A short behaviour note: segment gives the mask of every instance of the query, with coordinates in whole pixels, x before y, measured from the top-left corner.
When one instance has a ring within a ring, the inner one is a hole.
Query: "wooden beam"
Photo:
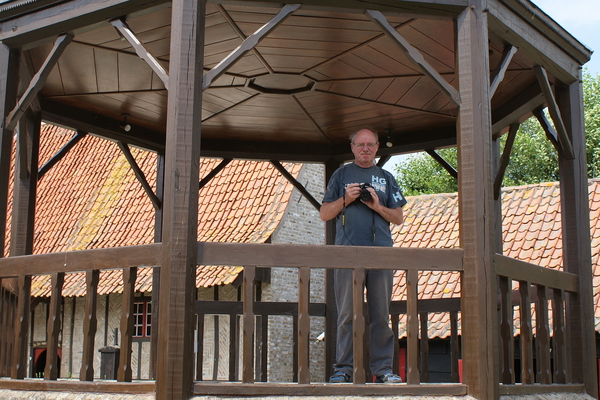
[[[47,172],[67,154],[81,139],[87,135],[87,132],[77,130],[68,142],[63,145],[53,156],[40,167],[37,173],[37,179],[40,180],[45,174]]]
[[[391,25],[380,11],[372,10],[366,10],[366,14],[373,22],[377,23],[384,32],[402,51],[415,66],[426,75],[430,77],[455,106],[460,106],[461,101],[459,92],[442,77],[424,58],[422,54],[397,32]]]
[[[68,32],[77,35],[109,25],[107,21],[118,16],[126,15],[131,18],[169,7],[171,3],[164,0],[109,0],[98,2],[87,0],[75,0],[67,2],[59,2],[49,7],[41,8],[35,12],[16,16],[10,19],[6,19],[0,22],[0,40],[8,46],[25,50],[50,42],[58,36]],[[11,29],[16,25],[20,29]]]
[[[18,78],[20,54],[0,42],[0,115],[1,121],[4,121],[6,116],[16,103],[18,87]],[[5,255],[5,246],[7,215],[8,196],[9,190],[10,172],[12,161],[13,131],[5,128],[4,124],[0,124],[0,255]]]
[[[165,149],[165,136],[164,132],[157,132],[131,124],[132,128],[129,132],[125,132],[120,126],[122,120],[113,119],[91,112],[51,100],[47,99],[40,99],[42,110],[42,120],[58,125],[99,136],[116,141],[121,141],[130,145],[159,153],[164,153]]]
[[[309,313],[310,291],[310,268],[304,267],[298,269],[298,344],[298,384],[306,384],[310,383],[309,355],[310,355],[310,317]]]
[[[492,74],[492,81],[490,85],[490,93],[489,95],[491,99],[496,91],[499,85],[502,81],[504,79],[505,73],[514,55],[517,51],[517,47],[510,45],[505,47],[501,60],[495,69]]]
[[[18,132],[18,145],[16,169],[13,182],[13,196],[10,256],[25,255],[33,253],[34,229],[34,223],[37,189],[37,178],[40,132],[41,126],[40,114],[36,115],[28,115],[20,121]]]
[[[135,284],[137,273],[137,267],[130,267],[122,269],[123,283],[123,291],[120,324],[120,334],[121,340],[120,342],[119,365],[117,373],[117,381],[122,382],[131,382],[133,374],[132,371],[132,341],[134,326],[134,306]]]
[[[504,104],[496,108],[492,113],[492,126],[491,130],[494,139],[500,136],[512,123],[521,123],[526,120],[530,116],[533,109],[543,106],[546,102],[538,84],[534,83],[509,100]]]
[[[44,380],[51,380],[55,381],[59,378],[58,373],[59,364],[58,363],[58,352],[59,336],[61,332],[61,320],[62,290],[64,282],[64,273],[60,272],[51,273],[51,286],[50,305],[48,309],[47,327],[46,362],[44,372]]]
[[[500,276],[505,276],[517,281],[528,281],[533,284],[542,285],[552,288],[556,288],[575,293],[578,291],[578,278],[575,274],[552,269],[546,268],[498,254],[494,255],[494,263],[496,267],[497,274]]]
[[[548,103],[548,110],[556,128],[558,136],[558,141],[563,154],[561,155],[567,159],[574,159],[573,149],[570,141],[557,103],[551,88],[545,69],[539,65],[534,67],[534,71],[547,103]]]
[[[460,245],[464,253],[461,287],[461,325],[462,339],[463,381],[469,388],[469,394],[475,398],[498,399],[499,370],[498,365],[498,327],[495,271],[493,261],[495,242],[494,216],[495,210],[492,189],[492,137],[490,127],[491,116],[489,90],[488,2],[481,0],[470,0],[470,6],[456,19],[456,55],[458,82],[462,103],[457,117],[458,166],[460,173],[458,182],[459,202]]]
[[[561,150],[559,141],[558,136],[556,130],[552,126],[547,119],[542,107],[533,110],[533,115],[535,116],[546,135],[547,139],[551,141],[557,151],[560,152]]]
[[[576,82],[566,87],[557,87],[557,101],[571,140],[573,151],[573,158],[559,157],[562,242],[564,271],[578,275],[578,296],[569,296],[566,305],[566,338],[569,344],[569,353],[566,369],[572,376],[571,382],[584,382],[586,394],[598,397],[598,377],[595,372],[596,359],[594,351],[595,339],[593,273],[591,253],[589,199],[589,190],[587,172],[585,131],[582,80],[580,74]]]
[[[406,271],[407,320],[406,324],[407,338],[407,383],[411,385],[415,385],[420,383],[420,375],[418,367],[418,333],[419,329],[418,312],[418,271]]]
[[[242,339],[243,355],[242,378],[242,383],[254,383],[254,378],[253,364],[254,358],[254,333],[255,325],[254,300],[255,266],[245,266],[243,273],[243,314]]]
[[[286,4],[277,15],[251,35],[244,40],[241,45],[236,48],[232,52],[213,68],[209,72],[204,75],[202,83],[202,91],[209,87],[214,80],[215,80],[238,61],[241,57],[249,51],[255,48],[256,45],[274,29],[290,15],[300,7],[300,4]]]
[[[229,158],[225,158],[211,171],[199,182],[199,189],[201,189],[221,171],[234,159]]]
[[[128,145],[122,142],[117,142],[118,147],[119,147],[125,156],[131,167],[137,179],[146,193],[150,199],[153,205],[155,210],[161,209],[162,204],[159,198],[158,198],[149,184],[143,172],[140,168],[132,154],[130,150]]]
[[[202,67],[204,56],[206,0],[181,0],[172,3],[171,23],[170,86],[168,93],[168,105],[166,135],[164,194],[163,203],[162,248],[160,283],[162,293],[159,303],[161,322],[158,326],[159,335],[156,378],[156,400],[187,400],[192,396],[194,372],[194,350],[193,333],[195,324],[193,311],[196,289],[195,283],[197,252],[199,161],[200,157],[202,92]]]
[[[134,49],[139,57],[146,62],[149,66],[163,82],[165,88],[169,89],[169,78],[168,73],[158,60],[140,40],[135,35],[127,24],[122,19],[115,19],[110,22],[120,34]]]
[[[159,243],[155,244],[75,251],[19,256],[0,258],[0,278],[13,277],[20,275],[47,275],[53,272],[77,272],[98,269],[114,269],[135,266],[150,266],[159,265],[159,256],[163,246]]]
[[[535,63],[542,66],[554,76],[564,83],[569,84],[575,81],[580,65],[577,61],[568,55],[551,40],[520,16],[500,1],[494,1],[489,4],[488,9],[489,25],[490,31],[497,35],[506,42],[518,48],[520,53],[528,56]]]
[[[247,37],[239,27],[237,24],[221,4],[214,4],[217,9],[225,19],[230,26],[238,36],[239,38],[243,40],[247,39]],[[251,50],[254,55],[267,71],[271,74],[276,73],[256,48],[254,46]]]
[[[494,182],[494,199],[497,200],[500,198],[500,194],[502,186],[502,182],[505,174],[506,169],[510,160],[510,154],[511,154],[515,138],[520,125],[516,123],[511,125],[497,170]]]
[[[57,38],[52,49],[37,72],[32,79],[28,87],[17,103],[15,107],[6,118],[5,123],[6,129],[13,130],[21,117],[42,88],[45,83],[48,76],[56,64],[59,58],[74,36],[70,34],[64,34]]]
[[[97,291],[99,280],[99,270],[86,271],[86,284],[85,307],[83,321],[83,335],[82,358],[81,367],[79,377],[80,381],[94,381],[94,367],[93,362],[95,354],[95,336],[97,328],[97,303],[98,295]]]
[[[424,150],[453,177],[458,180],[458,173],[455,168],[451,165],[433,149]]]
[[[20,275],[17,281],[18,296],[17,303],[17,309],[15,310],[13,351],[12,355],[13,359],[10,378],[14,379],[24,379],[27,375],[28,356],[29,348],[28,341],[30,313],[31,313],[31,276],[27,275]]]
[[[195,264],[202,265],[211,265],[232,266],[247,265],[269,267],[277,267],[282,265],[282,260],[286,260],[285,264],[289,267],[340,268],[352,269],[357,265],[363,265],[368,269],[398,269],[397,259],[402,259],[402,269],[407,270],[462,271],[463,253],[462,249],[429,249],[393,247],[361,246],[356,248],[347,246],[297,245],[205,242],[198,242],[198,258]]]
[[[317,211],[320,210],[321,205],[312,195],[301,183],[297,181],[295,177],[291,175],[279,161],[275,160],[270,160],[271,164],[303,195],[313,206]]]

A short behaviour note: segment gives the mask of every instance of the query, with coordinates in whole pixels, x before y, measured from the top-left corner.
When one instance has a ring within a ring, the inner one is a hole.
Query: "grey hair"
[[[366,129],[369,130],[374,136],[377,144],[379,141],[379,137],[376,131],[371,130],[367,128],[364,128],[351,134],[349,137],[351,143],[354,143],[354,139],[359,131]]]

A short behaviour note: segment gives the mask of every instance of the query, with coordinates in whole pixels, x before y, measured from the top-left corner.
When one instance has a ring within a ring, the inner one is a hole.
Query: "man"
[[[320,211],[320,218],[324,221],[336,218],[336,245],[367,246],[392,246],[390,223],[400,224],[404,221],[402,207],[406,202],[398,187],[392,174],[376,166],[374,160],[379,147],[377,134],[367,129],[362,129],[350,137],[352,151],[355,157],[354,162],[343,166],[336,170],[329,181]],[[392,373],[392,366],[394,343],[395,338],[389,324],[389,307],[391,299],[393,279],[393,270],[381,270],[367,269],[365,280],[370,323],[370,369],[377,382],[386,383],[401,383],[401,378]],[[353,341],[352,322],[353,316],[352,285],[352,269],[337,269],[334,273],[334,286],[338,315],[337,345],[334,372],[329,381],[333,383],[351,382],[353,369]]]

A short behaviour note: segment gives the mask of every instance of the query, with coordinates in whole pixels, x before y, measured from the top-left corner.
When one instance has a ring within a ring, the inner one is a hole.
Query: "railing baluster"
[[[203,381],[203,361],[204,345],[203,347],[204,339],[204,314],[196,314],[197,321],[196,330],[196,341],[197,345],[196,364],[196,370],[195,379],[198,381]]]
[[[238,364],[239,354],[239,322],[238,315],[234,313],[229,315],[230,335],[230,345],[229,368],[229,377],[230,381],[238,381],[238,370],[239,362]]]
[[[458,328],[458,311],[450,311],[451,335],[450,343],[451,361],[451,381],[457,383],[460,381],[459,370],[459,351]]]
[[[47,333],[46,360],[44,375],[45,380],[58,380],[58,341],[61,325],[61,316],[62,290],[65,273],[60,272],[51,274],[51,295],[50,304],[48,312]]]
[[[18,290],[18,295],[16,312],[14,318],[14,345],[12,351],[13,365],[11,375],[11,379],[24,379],[27,375],[27,364],[28,344],[27,339],[29,328],[30,312],[31,276],[19,276],[17,280]]]
[[[533,363],[533,344],[531,308],[530,293],[530,284],[526,281],[519,281],[520,305],[520,324],[521,360],[521,380],[523,384],[534,384]]]
[[[83,326],[83,348],[82,361],[79,380],[84,381],[93,381],[94,377],[94,365],[93,367],[95,338],[97,326],[97,317],[96,313],[97,303],[97,289],[99,281],[99,270],[86,271],[86,293]]]
[[[500,330],[502,358],[502,363],[501,382],[505,384],[515,384],[514,357],[513,309],[512,298],[512,280],[506,277],[499,276],[500,297]]]
[[[364,293],[365,271],[364,267],[355,267],[352,272],[353,280],[353,359],[353,382],[356,384],[362,384],[366,383],[366,375],[364,365],[364,340],[365,330],[364,305]]]
[[[394,313],[391,317],[392,330],[394,339],[394,354],[392,364],[392,370],[394,374],[400,375],[398,363],[399,354],[399,345],[398,341],[399,331],[398,327],[399,321],[399,315]]]
[[[253,383],[254,381],[253,361],[254,355],[254,332],[255,326],[254,303],[254,291],[255,267],[251,266],[245,266],[243,274],[243,286],[244,290],[243,299],[243,356],[242,379],[242,383]]]
[[[310,267],[300,267],[298,273],[298,359],[298,383],[305,384],[310,383],[309,357],[310,349],[310,319],[309,312],[310,290]]]
[[[536,325],[537,359],[538,382],[542,384],[551,384],[551,374],[550,370],[551,366],[550,357],[549,329],[548,314],[548,306],[546,290],[546,286],[542,285],[537,285],[537,294],[538,300],[536,310]]]
[[[419,327],[417,302],[418,302],[418,270],[407,270],[406,275],[407,305],[407,384],[420,384],[420,376],[418,368],[418,331]]]
[[[137,271],[137,267],[123,268],[123,295],[120,324],[121,336],[121,342],[119,366],[117,374],[117,381],[122,382],[131,382],[133,374],[131,365],[132,351],[132,341],[134,326],[134,293]]]
[[[421,382],[429,382],[429,368],[428,359],[429,355],[428,328],[428,313],[424,312],[419,314],[420,316],[420,326],[421,330],[420,345],[421,372]]]
[[[554,355],[554,383],[563,384],[567,383],[566,359],[567,355],[566,348],[565,321],[564,294],[562,290],[558,289],[553,289],[553,300],[552,302],[554,341],[553,351]]]

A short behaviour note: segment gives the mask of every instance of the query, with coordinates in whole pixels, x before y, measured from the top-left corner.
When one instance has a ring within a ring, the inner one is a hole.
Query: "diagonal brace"
[[[18,102],[14,109],[10,112],[5,121],[5,129],[12,131],[15,129],[17,123],[42,88],[45,83],[47,78],[65,49],[72,39],[74,35],[70,34],[64,34],[57,38],[52,49],[38,72],[34,76],[25,92]]]
[[[267,35],[290,15],[300,7],[300,4],[286,4],[276,16],[243,41],[240,46],[235,49],[217,65],[204,75],[203,79],[202,90],[204,90],[209,87],[214,80],[215,80],[238,61],[242,56],[252,49]]]
[[[159,62],[136,36],[125,22],[119,19],[114,20],[110,21],[111,23],[123,38],[127,40],[131,46],[135,49],[137,55],[146,62],[162,81],[168,91],[169,85],[169,77],[168,73]]]
[[[538,65],[534,67],[534,71],[543,94],[548,106],[548,110],[557,132],[559,146],[562,151],[560,151],[561,155],[566,159],[570,160],[574,159],[574,155],[571,143],[567,134],[566,129],[557,102],[551,89],[547,74],[544,68]]]
[[[432,149],[427,149],[426,152],[437,162],[453,177],[458,180],[458,173],[455,168],[451,165],[441,156],[434,150]]]
[[[148,182],[143,172],[140,168],[132,154],[130,150],[128,145],[120,141],[116,143],[126,158],[130,165],[137,179],[150,199],[155,209],[155,210],[159,210],[163,207],[160,200],[153,191]]]
[[[278,160],[270,160],[270,163],[290,182],[297,190],[301,192],[304,196],[315,208],[315,209],[320,210],[321,205],[304,186],[293,177]]]
[[[505,175],[505,172],[509,162],[516,135],[520,125],[519,123],[510,124],[510,128],[497,171],[494,184],[494,199],[497,200],[500,198],[500,193],[503,179]]]
[[[459,92],[442,77],[424,58],[422,54],[397,32],[380,11],[370,10],[366,10],[366,14],[372,21],[377,23],[387,36],[391,38],[415,66],[426,75],[432,79],[456,107],[460,106],[461,102]]]
[[[516,46],[509,46],[505,48],[500,62],[492,74],[493,78],[490,85],[489,94],[490,99],[492,98],[500,83],[504,78],[505,74],[512,59],[517,50]]]
[[[77,130],[71,139],[64,145],[41,167],[39,169],[37,173],[37,177],[38,181],[57,163],[78,143],[81,139],[87,135],[87,132]]]

